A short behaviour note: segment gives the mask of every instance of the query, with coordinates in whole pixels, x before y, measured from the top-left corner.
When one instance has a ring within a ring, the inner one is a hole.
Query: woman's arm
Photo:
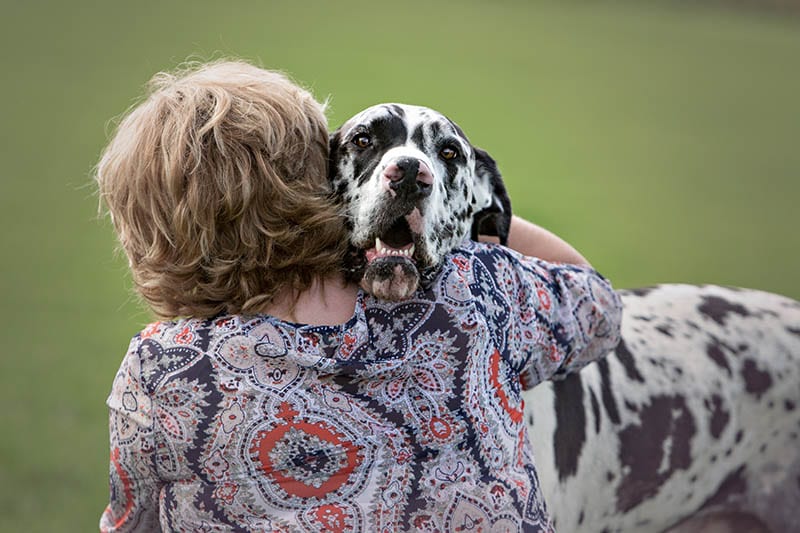
[[[518,272],[517,285],[503,285],[501,289],[512,292],[507,295],[511,319],[500,328],[506,328],[513,351],[525,355],[526,360],[521,370],[520,379],[524,388],[530,388],[547,379],[560,378],[609,353],[619,341],[622,312],[621,300],[608,281],[595,271],[586,259],[570,245],[549,231],[514,215],[509,232],[508,247],[524,257],[505,251],[512,269]],[[497,238],[480,236],[481,241],[498,243]],[[490,250],[486,254],[498,254]]]
[[[576,250],[568,243],[551,232],[533,223],[514,215],[511,222],[508,240],[508,247],[524,255],[539,258],[550,262],[571,264],[591,267],[590,263]],[[498,242],[497,238],[481,235],[478,239],[482,242]]]
[[[116,376],[107,402],[109,409],[110,452],[110,468],[109,473],[110,497],[109,502],[100,519],[100,531],[104,533],[125,532],[145,532],[152,533],[161,531],[159,520],[159,496],[162,483],[158,476],[155,460],[157,451],[154,439],[154,423],[153,402],[143,382],[140,355],[141,337],[137,335],[133,340]]]

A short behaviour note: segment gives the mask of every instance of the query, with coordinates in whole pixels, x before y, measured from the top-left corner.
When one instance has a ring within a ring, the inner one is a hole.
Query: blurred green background
[[[800,298],[800,214],[800,17],[791,9],[766,10],[753,3],[690,5],[683,2],[422,2],[147,2],[5,2],[0,23],[3,74],[0,92],[2,175],[0,182],[0,288],[3,349],[0,370],[0,531],[92,531],[107,500],[106,394],[130,337],[149,319],[131,294],[124,261],[113,253],[114,241],[108,221],[99,222],[90,174],[117,116],[133,103],[152,74],[191,58],[243,57],[290,73],[322,98],[331,96],[330,124],[335,127],[361,108],[386,100],[425,105],[444,111],[500,162],[517,212],[565,236],[621,288],[664,282],[716,283],[760,288]]]

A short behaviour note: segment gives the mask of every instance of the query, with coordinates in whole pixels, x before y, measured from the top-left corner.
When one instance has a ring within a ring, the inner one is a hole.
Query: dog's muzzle
[[[416,262],[418,258],[415,253],[423,230],[423,221],[420,207],[423,201],[431,195],[434,179],[431,169],[425,162],[415,157],[401,156],[387,165],[381,175],[382,188],[388,196],[387,209],[396,213],[396,218],[379,231],[375,239],[375,247],[365,250],[366,266],[361,282],[362,289],[380,298],[394,301],[407,299],[419,286],[420,277]]]

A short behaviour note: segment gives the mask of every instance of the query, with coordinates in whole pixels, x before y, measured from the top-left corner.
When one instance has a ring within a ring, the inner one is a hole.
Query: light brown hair
[[[157,316],[164,319],[181,316],[208,317],[221,313],[254,313],[284,289],[303,291],[316,279],[338,272],[347,240],[341,216],[328,198],[327,177],[328,135],[324,107],[307,92],[282,75],[239,61],[220,61],[174,73],[159,73],[150,81],[147,97],[123,118],[98,164],[96,176],[102,202],[107,206],[122,247],[129,260],[135,287]]]

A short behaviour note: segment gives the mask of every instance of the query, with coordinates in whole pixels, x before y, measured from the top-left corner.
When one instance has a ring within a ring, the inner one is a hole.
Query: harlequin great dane
[[[710,286],[667,285],[621,292],[625,308],[621,342],[613,353],[563,380],[545,383],[523,394],[542,488],[558,530],[570,532],[800,531],[800,302],[763,292]],[[402,300],[433,276],[444,255],[468,235],[493,234],[506,241],[512,208],[496,166],[489,154],[472,146],[459,127],[437,112],[422,107],[389,104],[372,107],[353,117],[331,136],[330,178],[335,197],[343,205],[351,232],[350,272],[365,290],[385,299]]]

